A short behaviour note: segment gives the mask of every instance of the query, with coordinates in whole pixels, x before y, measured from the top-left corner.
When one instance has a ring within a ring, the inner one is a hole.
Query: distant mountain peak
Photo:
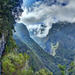
[[[29,31],[27,29],[27,27],[22,23],[16,23],[15,28],[16,32],[14,33],[17,34],[17,35],[22,37],[29,36],[30,38]]]

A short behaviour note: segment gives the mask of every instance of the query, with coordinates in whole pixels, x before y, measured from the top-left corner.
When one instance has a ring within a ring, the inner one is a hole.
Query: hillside
[[[45,67],[53,72],[55,72],[57,70],[57,66],[55,62],[57,62],[55,58],[43,50],[34,40],[30,38],[28,35],[28,33],[26,33],[27,32],[27,30],[26,28],[25,25],[22,24],[18,24],[16,26],[17,28],[15,34],[17,37],[14,37],[14,39],[18,37],[20,40],[19,41],[20,41],[24,44],[30,49],[30,53],[32,51],[42,63],[42,65],[44,65],[44,67]],[[21,49],[23,47],[22,44],[19,44],[19,43],[16,44],[19,46],[20,45]],[[24,30],[20,28],[24,28]],[[21,33],[19,34],[19,33]],[[26,34],[25,33],[26,33]],[[18,42],[18,41],[17,42]],[[22,51],[21,51],[22,52]],[[34,55],[33,55],[34,56]],[[35,59],[34,60],[35,60]]]
[[[52,48],[52,43],[54,48],[55,45],[56,46],[57,43],[59,43],[58,47],[56,48],[55,55],[54,57],[58,59],[59,59],[59,63],[64,64],[68,64],[72,61],[74,60],[75,54],[75,33],[74,35],[75,27],[75,23],[63,22],[57,22],[59,23],[55,23],[52,25],[52,29],[49,30],[49,35],[48,33],[47,37],[41,39],[39,38],[35,39],[36,41],[37,43],[41,45],[41,47],[45,46],[44,49],[45,51],[52,55],[52,51],[53,53]],[[40,43],[37,42],[39,39],[40,41]]]

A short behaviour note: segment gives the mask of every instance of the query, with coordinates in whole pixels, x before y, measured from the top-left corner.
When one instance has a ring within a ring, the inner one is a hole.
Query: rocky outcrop
[[[0,59],[1,57],[3,52],[5,48],[5,42],[6,44],[4,34],[2,34],[2,37],[0,39]]]
[[[0,40],[0,59],[5,48],[6,40],[5,42],[4,32],[2,35],[0,34],[1,35]],[[1,61],[0,63],[0,75],[1,75]]]

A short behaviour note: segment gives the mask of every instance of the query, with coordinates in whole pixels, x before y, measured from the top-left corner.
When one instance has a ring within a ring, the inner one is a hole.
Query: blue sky
[[[31,7],[33,4],[34,3],[37,1],[41,1],[39,0],[24,0],[24,6],[27,7]]]
[[[57,1],[57,3],[62,5],[65,6],[67,4],[68,0],[65,0],[65,3],[64,0],[23,0],[24,4],[24,6],[28,8],[29,7],[31,7],[34,3],[38,1],[42,1],[46,3],[47,1],[49,5],[50,4],[52,4],[50,3],[55,4]]]

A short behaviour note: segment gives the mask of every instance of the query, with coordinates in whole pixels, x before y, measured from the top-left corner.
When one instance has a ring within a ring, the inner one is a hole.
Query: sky
[[[62,21],[63,22],[64,21],[71,22],[71,23],[75,22],[75,0],[57,0],[57,2],[52,4],[53,5],[48,5],[48,3],[52,0],[43,0],[46,2],[43,2],[40,0],[36,2],[35,0],[24,0],[23,6],[22,7],[24,11],[20,17],[20,21],[18,21],[26,25],[30,33],[33,32],[33,35],[38,37],[42,38],[47,36],[49,32],[49,28],[50,30],[52,28],[52,24],[57,22]],[[42,24],[45,26],[40,25]]]

